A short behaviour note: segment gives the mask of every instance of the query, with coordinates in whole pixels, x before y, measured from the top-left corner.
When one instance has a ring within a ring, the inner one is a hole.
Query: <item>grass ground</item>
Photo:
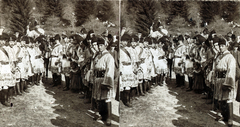
[[[192,92],[186,92],[184,88],[175,88],[175,79],[167,80],[167,85],[162,87],[158,86],[153,88],[153,93],[146,96],[140,96],[139,100],[135,100],[132,103],[134,107],[130,108],[126,107],[121,101],[120,104],[120,125],[123,127],[182,127],[223,127],[227,125],[223,122],[218,122],[214,120],[214,116],[215,118],[217,113],[212,111],[212,105],[205,104],[211,100],[200,99],[206,95],[198,94]],[[240,127],[239,103],[234,102],[234,127]]]
[[[57,87],[51,87],[50,83],[52,79],[47,79],[43,85],[38,86],[34,85],[29,88],[29,93],[26,93],[21,96],[17,96],[12,102],[14,107],[6,107],[0,104],[0,127],[53,127],[57,126],[62,127],[106,127],[102,121],[94,121],[91,116],[92,114],[88,111],[92,105],[88,104],[84,104],[85,99],[80,99],[81,95],[77,93],[73,93],[70,91],[62,91],[63,88],[61,86]],[[116,127],[119,125],[118,102],[112,99],[112,107],[113,111],[112,114],[113,118],[112,123],[112,127]]]

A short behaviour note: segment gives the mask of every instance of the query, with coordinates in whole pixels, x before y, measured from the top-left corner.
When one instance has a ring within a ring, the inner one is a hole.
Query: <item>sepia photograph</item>
[[[70,0],[0,0],[0,98],[0,127],[104,127],[106,126],[119,127],[119,102],[118,95],[119,73],[118,69],[119,31],[120,26],[119,9],[119,1],[110,1],[100,0],[96,1]]]
[[[120,61],[119,65],[120,73],[120,104],[120,126],[125,127],[221,127],[227,126],[232,127],[240,126],[239,105],[239,98],[240,90],[238,81],[239,77],[239,55],[240,5],[239,1],[175,1],[153,0],[127,0],[121,2],[121,20],[120,25],[121,29],[120,54]]]
[[[239,85],[240,73],[240,1],[202,1],[138,0],[0,0],[0,127],[104,127],[108,126],[119,127],[240,127],[240,89]]]

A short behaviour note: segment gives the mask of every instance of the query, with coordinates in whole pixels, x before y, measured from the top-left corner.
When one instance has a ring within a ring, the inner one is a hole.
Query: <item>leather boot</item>
[[[94,111],[95,111],[96,107],[96,103],[94,98],[91,98],[91,110]]]
[[[16,84],[16,89],[17,95],[22,95],[22,94],[20,90],[20,82]]]
[[[223,121],[226,121],[227,122],[229,118],[228,117],[229,113],[229,109],[226,99],[225,101],[221,101],[221,113],[223,117]]]
[[[106,125],[109,126],[111,125],[111,119],[112,111],[111,102],[107,102],[107,114]]]
[[[143,84],[141,82],[139,85],[140,94],[141,96],[145,96],[144,92],[143,91]]]
[[[39,74],[37,74],[37,82],[36,80],[37,85],[40,85],[41,75]]]
[[[132,105],[130,103],[130,90],[126,90],[124,91],[125,95],[124,93],[125,97],[124,95],[125,101],[125,105],[128,107],[132,107]]]
[[[124,99],[124,91],[121,91],[120,94],[120,100],[121,100],[123,104],[125,104]]]
[[[24,90],[23,92],[24,82],[25,81],[21,81],[20,84],[20,91],[23,95]]]
[[[155,86],[159,85],[158,84],[158,80],[159,76],[158,75],[155,77],[156,83],[155,81]]]
[[[134,99],[135,93],[134,95],[135,89],[133,88],[132,87],[130,91],[130,95],[129,99],[132,100]],[[131,102],[131,101],[130,100],[130,102]]]
[[[155,86],[154,86],[155,88],[158,84],[158,74],[155,78]]]
[[[90,92],[88,89],[86,92],[86,101],[83,102],[86,104],[87,104],[91,103]]]
[[[143,86],[143,93],[146,94],[147,86],[147,81],[144,81]]]
[[[7,99],[8,103],[10,99],[13,99],[13,96],[15,91],[14,87],[15,88],[15,86],[13,87],[9,87],[8,90]]]
[[[166,81],[166,77],[164,73],[163,78],[163,82],[162,80],[163,84],[163,85],[167,85]]]
[[[148,93],[152,93],[152,88],[151,90],[152,82],[153,81],[148,81],[148,86],[147,84],[148,88]]]
[[[233,126],[233,102],[229,103],[228,104],[228,126],[231,127]]]
[[[65,81],[66,79],[65,83],[66,85],[64,89],[62,90],[64,91],[68,91],[69,89],[70,81],[70,77],[69,76],[65,76]]]
[[[139,89],[137,85],[136,90],[137,97],[139,97]]]
[[[12,93],[13,91],[11,98],[13,98],[13,96],[17,96],[17,82],[13,88],[13,90]]]
[[[29,82],[25,81],[23,83],[23,91],[27,93],[29,93],[29,92],[28,89],[27,91]]]
[[[3,97],[2,95],[3,98],[1,102],[2,104],[8,107],[12,106],[11,105],[8,101],[9,96],[9,92],[8,89],[3,89],[2,92]]]
[[[158,82],[159,86],[163,86],[162,81],[162,77],[163,77],[161,73],[158,78]]]
[[[37,83],[37,74],[34,74],[33,77],[33,85],[36,85]]]
[[[100,106],[100,101],[96,101],[96,107],[97,107],[95,111],[95,115],[93,119],[97,121],[97,120],[101,120],[102,118],[102,116],[100,114],[101,104]]]

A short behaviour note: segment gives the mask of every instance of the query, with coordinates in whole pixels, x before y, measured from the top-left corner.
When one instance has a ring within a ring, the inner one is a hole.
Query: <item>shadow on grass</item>
[[[209,111],[212,110],[212,105],[210,105],[205,103],[210,101],[209,100],[207,101],[204,99],[202,99],[200,98],[205,96],[201,94],[197,94],[192,91],[187,93],[185,88],[176,87],[175,84],[175,79],[171,79],[173,80],[168,80],[167,85],[169,90],[169,94],[175,96],[178,101],[177,105],[179,106],[173,108],[177,109],[176,114],[182,115],[176,120],[172,120],[172,122],[175,126],[180,127],[200,127],[211,126],[222,127],[226,126],[226,123],[222,122],[218,122],[213,118],[217,116]],[[240,117],[235,115],[234,116],[234,121],[236,122],[240,120]],[[187,86],[189,84],[185,82],[185,86]]]
[[[80,98],[83,96],[78,93],[74,93],[69,90],[67,91],[63,91],[63,86],[64,82],[61,83],[63,84],[55,87],[51,86],[52,79],[48,79],[44,81],[44,85],[46,89],[46,93],[47,93],[53,96],[53,97],[57,100],[53,103],[58,105],[51,108],[53,108],[56,110],[53,112],[59,115],[56,119],[51,119],[51,123],[56,126],[67,127],[91,127],[95,126],[100,127],[105,127],[106,125],[102,122],[98,122],[93,120],[90,113],[88,112],[89,108],[90,110],[91,104],[87,103],[89,104],[83,103],[87,100]],[[112,119],[118,123],[119,123],[119,117],[114,115],[112,115]],[[110,126],[114,127],[118,127],[119,126],[113,124]]]

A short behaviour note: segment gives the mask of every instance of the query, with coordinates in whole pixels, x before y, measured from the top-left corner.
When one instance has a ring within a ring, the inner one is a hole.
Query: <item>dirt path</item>
[[[133,127],[175,127],[173,126],[180,127],[224,127],[227,125],[223,122],[219,122],[215,121],[213,117],[216,117],[215,112],[211,111],[212,109],[212,105],[206,104],[206,99],[200,99],[206,95],[198,94],[191,92],[186,92],[185,89],[175,87],[175,80],[169,80],[168,85],[160,87],[160,86],[153,88],[153,93],[146,96],[139,97],[139,100],[134,100],[132,108],[125,107],[121,101],[120,106],[120,125],[123,127],[128,127],[126,126]],[[240,117],[238,111],[239,104],[236,102],[234,102],[234,127],[240,127]]]
[[[70,91],[62,91],[61,86],[57,87],[52,87],[49,85],[52,79],[48,79],[45,84],[38,86],[35,85],[29,88],[29,93],[26,93],[20,96],[17,96],[15,100],[12,101],[14,107],[5,107],[0,104],[0,127],[53,127],[57,126],[66,127],[106,127],[102,121],[94,121],[91,117],[92,114],[88,111],[91,105],[84,103],[85,99],[80,99],[81,95],[77,93],[73,93]],[[116,127],[119,126],[119,120],[118,105],[119,105],[117,101],[113,100],[113,107],[112,105],[113,112],[112,114],[113,118],[112,123],[112,127]]]

